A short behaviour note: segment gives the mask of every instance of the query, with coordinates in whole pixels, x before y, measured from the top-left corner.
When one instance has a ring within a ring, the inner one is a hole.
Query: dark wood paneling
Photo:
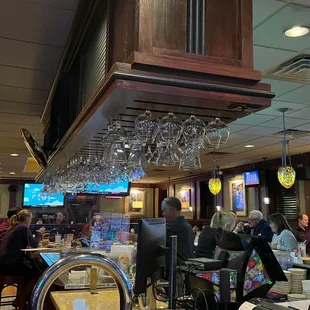
[[[304,183],[304,192],[305,200],[306,212],[309,216],[310,214],[310,180],[305,180]]]
[[[240,60],[239,48],[240,44],[240,31],[239,16],[238,12],[239,8],[239,0],[209,0],[206,4],[206,31],[205,29],[206,37],[206,47],[205,54],[207,55]]]
[[[153,18],[153,0],[137,0],[138,4],[138,8],[137,15],[138,19],[136,21],[136,25],[138,34],[137,39],[138,39],[137,46],[137,50],[141,51],[142,52],[150,52],[152,51],[153,43],[153,23],[154,25]]]
[[[208,57],[204,56],[196,55],[195,58],[187,57],[185,53],[183,57],[175,55],[171,55],[156,53],[157,54],[135,52],[130,58],[129,60],[132,64],[133,68],[138,65],[144,65],[189,71],[198,73],[209,74],[242,79],[246,79],[258,82],[261,80],[261,72],[254,70],[250,70],[246,68],[221,64],[221,58],[218,59],[218,63],[214,63],[211,57],[212,61],[208,62]]]
[[[239,20],[240,38],[240,56],[239,58],[242,62],[244,66],[249,68],[253,68],[253,58],[254,60],[253,53],[253,14],[251,14],[252,10],[252,0],[239,0],[239,12],[240,16]]]
[[[187,4],[187,0],[152,0],[153,6],[153,12],[152,16],[153,20],[153,28],[154,32],[153,41],[153,47],[164,48],[175,50],[186,51],[186,24]]]
[[[130,0],[110,0],[109,33],[109,65],[108,69],[110,70],[114,63],[119,62],[125,62],[135,49],[135,33],[136,13],[136,1]]]

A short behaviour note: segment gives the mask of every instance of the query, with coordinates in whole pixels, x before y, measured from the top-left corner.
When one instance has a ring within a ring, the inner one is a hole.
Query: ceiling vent
[[[283,80],[288,81],[305,84],[310,84],[310,54],[299,54],[277,66],[266,72],[265,71],[264,77],[267,78]]]
[[[283,130],[272,134],[272,136],[279,137],[283,137],[285,132],[286,135],[286,138],[289,140],[297,139],[305,137],[310,135],[310,131],[306,131],[291,129],[286,129],[288,130]]]

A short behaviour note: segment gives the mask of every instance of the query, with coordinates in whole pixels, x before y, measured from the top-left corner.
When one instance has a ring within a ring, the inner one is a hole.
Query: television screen
[[[84,193],[92,194],[96,194],[112,196],[128,196],[130,191],[130,182],[118,182],[120,183],[110,184],[98,184],[90,183],[84,188],[79,190],[79,192]]]
[[[43,184],[33,183],[26,183],[24,186],[23,206],[30,206],[34,207],[41,206],[63,206],[64,204],[64,195],[60,194],[50,195],[42,194]]]
[[[255,171],[245,172],[244,174],[244,178],[245,186],[259,185],[260,183],[259,178],[259,174],[257,170]]]

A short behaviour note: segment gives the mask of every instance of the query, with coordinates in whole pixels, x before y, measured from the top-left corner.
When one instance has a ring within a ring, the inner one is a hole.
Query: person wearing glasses
[[[269,243],[272,241],[273,235],[274,234],[271,229],[270,225],[267,221],[263,219],[263,213],[258,210],[252,210],[249,215],[248,219],[248,223],[241,223],[243,222],[238,223],[236,230],[237,233],[242,233],[251,235],[264,237]]]

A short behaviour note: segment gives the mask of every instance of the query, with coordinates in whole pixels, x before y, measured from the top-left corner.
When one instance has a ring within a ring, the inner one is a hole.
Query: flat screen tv
[[[85,188],[78,190],[80,193],[91,194],[95,194],[111,196],[129,196],[131,183],[129,182],[118,182],[120,183],[110,184],[99,184],[89,183]]]
[[[60,194],[55,194],[47,195],[43,193],[42,194],[43,184],[35,183],[27,183],[24,185],[23,206],[33,207],[52,206],[63,206],[64,204],[64,195]]]
[[[256,169],[255,171],[245,172],[244,174],[244,178],[245,186],[252,186],[259,185],[260,183],[259,177],[259,173]]]

